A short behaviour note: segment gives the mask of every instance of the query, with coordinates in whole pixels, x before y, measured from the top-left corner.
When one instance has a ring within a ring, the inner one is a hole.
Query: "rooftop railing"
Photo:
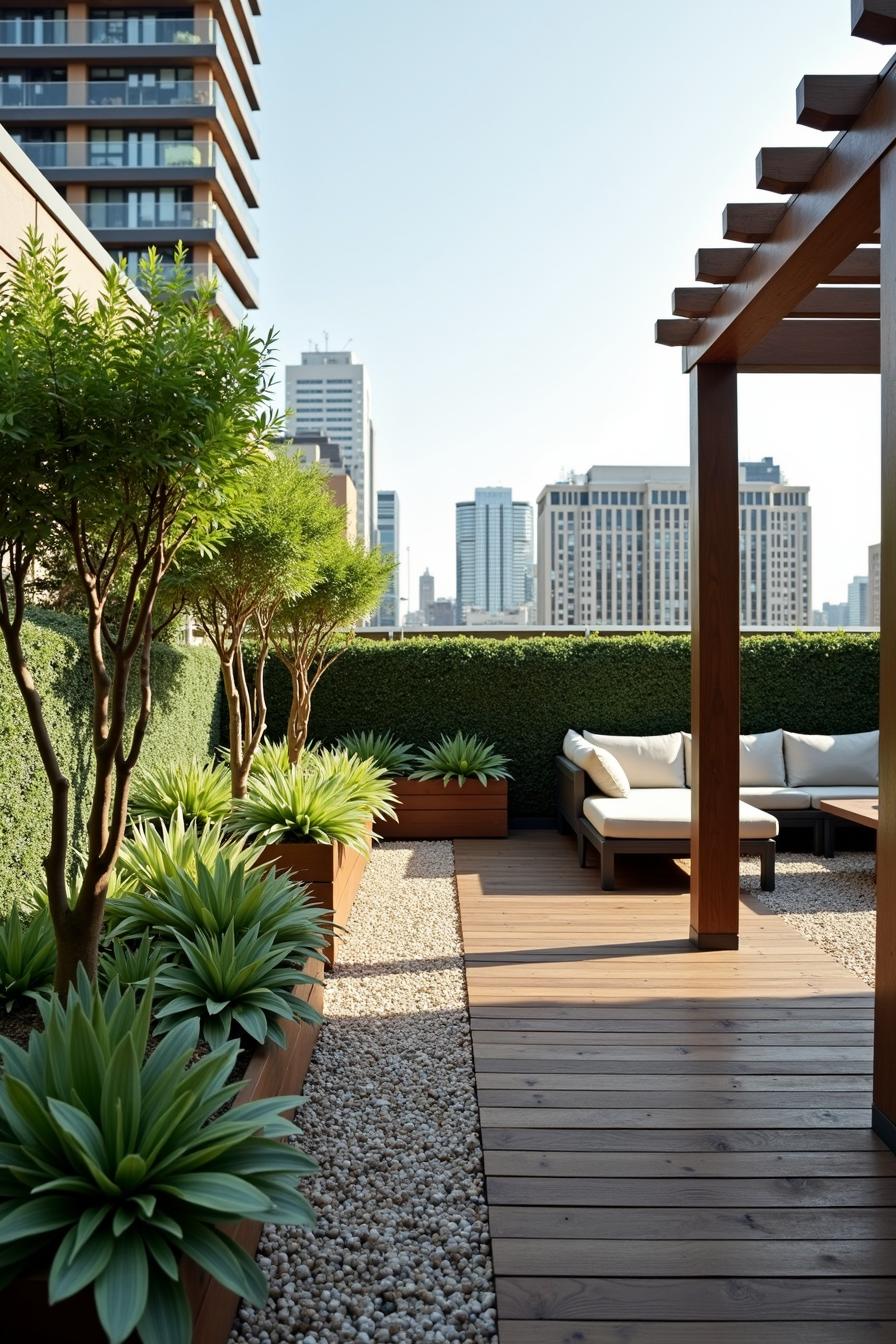
[[[216,102],[215,85],[209,81],[178,81],[150,84],[116,80],[74,81],[7,81],[0,84],[0,108],[33,107],[116,107],[210,106]]]
[[[216,22],[211,19],[183,18],[167,18],[135,15],[130,17],[115,19],[66,20],[37,17],[0,20],[0,46],[49,46],[82,45],[116,46],[127,45],[186,45],[213,44],[217,39]]]

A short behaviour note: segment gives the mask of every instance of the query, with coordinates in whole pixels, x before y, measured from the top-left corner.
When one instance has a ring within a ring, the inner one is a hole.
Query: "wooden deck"
[[[870,1131],[871,996],[864,984],[751,897],[743,902],[740,952],[696,952],[689,947],[686,878],[672,862],[620,867],[618,892],[600,894],[594,869],[579,870],[572,839],[534,830],[499,840],[460,840],[455,845],[502,1344],[879,1344],[896,1339],[896,1159]]]

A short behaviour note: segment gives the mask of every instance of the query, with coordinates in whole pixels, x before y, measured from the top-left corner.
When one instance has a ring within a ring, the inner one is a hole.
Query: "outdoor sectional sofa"
[[[691,824],[690,788],[691,736],[681,732],[636,738],[569,731],[557,760],[559,822],[576,834],[581,864],[585,865],[589,845],[598,852],[601,864],[601,888],[613,890],[615,856],[620,853],[660,853],[682,858],[690,854]],[[831,736],[797,734],[780,730],[741,737],[740,839],[742,852],[760,856],[762,888],[773,890],[776,840],[780,827],[812,826],[815,852],[832,854],[835,819],[817,806],[823,798],[877,797],[877,732]]]

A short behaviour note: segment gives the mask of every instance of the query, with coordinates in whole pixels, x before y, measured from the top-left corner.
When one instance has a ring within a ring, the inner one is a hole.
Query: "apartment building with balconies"
[[[261,0],[203,0],[194,4],[124,3],[106,7],[77,2],[49,7],[0,3],[0,121],[113,256],[123,258],[136,279],[139,259],[151,244],[169,261],[179,240],[185,244],[194,276],[217,279],[219,309],[231,322],[258,305],[258,285],[250,260],[258,256],[258,237],[253,217],[259,198],[251,161],[260,157],[254,118],[259,105],[256,69],[260,59],[255,26]]]

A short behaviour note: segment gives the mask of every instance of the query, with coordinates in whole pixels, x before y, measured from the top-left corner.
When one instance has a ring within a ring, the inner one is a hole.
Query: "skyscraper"
[[[374,615],[373,624],[378,626],[395,627],[400,626],[400,571],[398,562],[400,552],[399,529],[399,503],[397,491],[377,491],[376,531],[378,543],[384,554],[393,558],[395,565],[386,590]]]
[[[492,613],[514,610],[526,603],[526,578],[533,561],[533,539],[532,508],[530,504],[512,500],[512,491],[508,488],[476,488],[473,501],[458,502],[456,506],[457,624],[464,624],[464,610],[474,608]]]
[[[32,8],[0,1],[0,121],[114,256],[124,258],[134,279],[139,258],[152,243],[169,261],[178,240],[185,242],[194,277],[216,276],[220,313],[235,323],[246,309],[258,307],[257,281],[248,259],[259,255],[252,208],[258,204],[257,185],[249,160],[260,157],[253,113],[260,107],[254,67],[260,62],[253,15],[260,14],[260,0],[214,0],[179,6],[124,0],[111,9],[80,3]]]
[[[419,609],[423,614],[425,620],[429,622],[429,610],[435,599],[435,587],[434,578],[427,568],[419,579]]]
[[[689,467],[666,466],[595,466],[584,476],[546,486],[538,498],[538,624],[553,625],[676,627],[689,624]],[[741,469],[740,507],[741,621],[744,626],[796,627],[811,622],[811,513],[807,489],[774,479],[778,469],[767,459],[757,479],[749,481],[747,463]]]
[[[848,586],[847,591],[848,622],[849,626],[865,626],[869,624],[869,576],[855,576]]]
[[[285,372],[285,390],[288,434],[323,433],[340,446],[342,459],[357,491],[357,534],[369,545],[373,544],[376,523],[374,485],[374,434],[370,411],[370,384],[364,364],[356,361],[352,351],[316,351],[302,352],[300,365],[287,365]]]

